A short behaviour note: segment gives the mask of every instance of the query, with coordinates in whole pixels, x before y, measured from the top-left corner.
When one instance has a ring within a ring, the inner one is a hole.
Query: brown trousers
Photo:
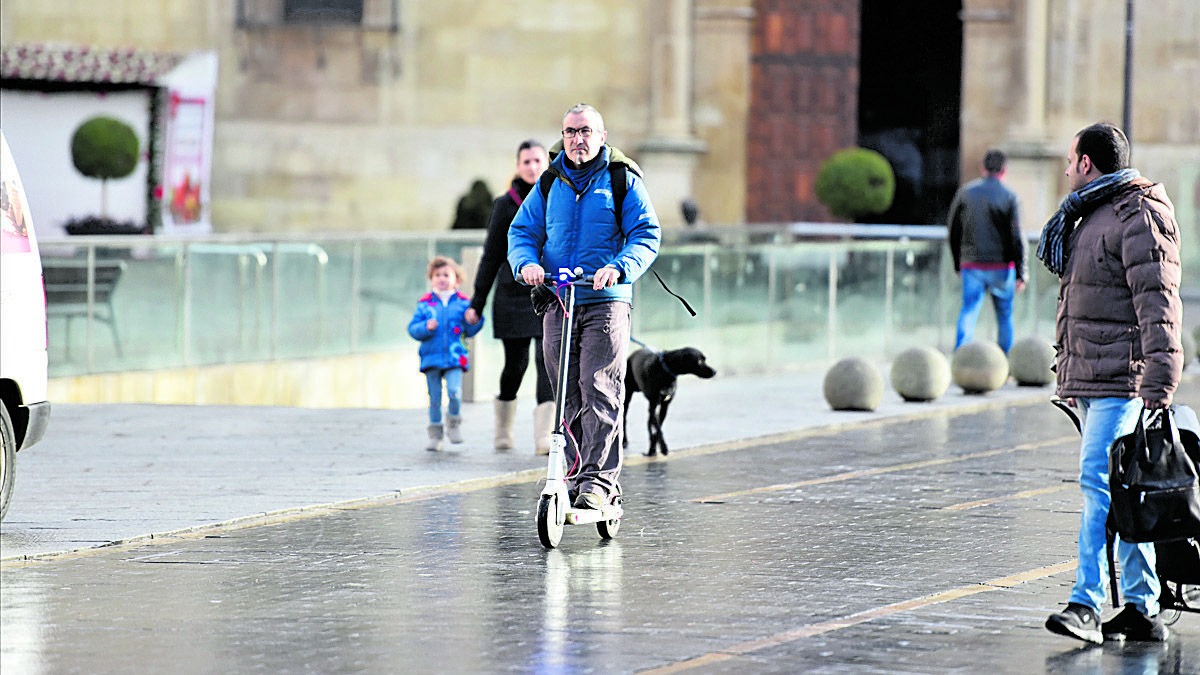
[[[619,479],[623,456],[620,442],[628,344],[630,336],[630,304],[613,301],[576,306],[566,382],[567,388],[563,409],[568,431],[566,457],[569,479],[580,492],[596,492],[606,499],[620,494]],[[546,312],[543,321],[543,348],[547,370],[556,395],[559,391],[559,365],[562,336],[563,308],[556,306]]]

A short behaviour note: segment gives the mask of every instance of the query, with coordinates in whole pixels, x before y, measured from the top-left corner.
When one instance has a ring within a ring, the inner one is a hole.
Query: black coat
[[[494,284],[496,292],[493,304],[492,323],[494,336],[498,339],[542,337],[542,321],[533,311],[529,286],[515,280],[507,260],[509,227],[519,208],[520,203],[533,187],[519,178],[513,178],[511,189],[495,200],[487,230],[484,249],[475,278],[474,294],[470,306],[482,314],[489,292]],[[513,199],[514,192],[520,199]]]

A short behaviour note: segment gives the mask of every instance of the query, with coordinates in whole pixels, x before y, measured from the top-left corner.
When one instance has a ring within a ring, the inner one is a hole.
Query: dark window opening
[[[355,24],[362,24],[363,14],[363,0],[284,0],[284,23]]]
[[[880,152],[889,160],[896,175],[896,197],[888,212],[861,220],[868,222],[902,224],[942,224],[959,181],[962,40],[961,2],[932,1],[902,3],[891,0],[862,0],[858,141],[859,145]]]

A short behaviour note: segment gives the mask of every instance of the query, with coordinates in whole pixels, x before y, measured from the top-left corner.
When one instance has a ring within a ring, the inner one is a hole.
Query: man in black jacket
[[[962,307],[958,321],[955,349],[972,340],[976,323],[985,293],[990,294],[997,316],[999,346],[1007,353],[1013,342],[1012,305],[1014,291],[1024,290],[1025,254],[1019,223],[1019,207],[1016,195],[1000,182],[1006,171],[1006,156],[1000,150],[988,150],[983,161],[983,176],[961,187],[956,194],[949,211],[949,245],[962,282]]]

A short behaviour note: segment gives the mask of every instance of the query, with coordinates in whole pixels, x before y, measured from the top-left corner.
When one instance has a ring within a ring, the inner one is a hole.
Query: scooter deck
[[[585,524],[620,519],[623,515],[623,510],[619,505],[604,505],[601,509],[581,509],[571,508],[566,511],[565,516],[565,522],[568,524]]]

